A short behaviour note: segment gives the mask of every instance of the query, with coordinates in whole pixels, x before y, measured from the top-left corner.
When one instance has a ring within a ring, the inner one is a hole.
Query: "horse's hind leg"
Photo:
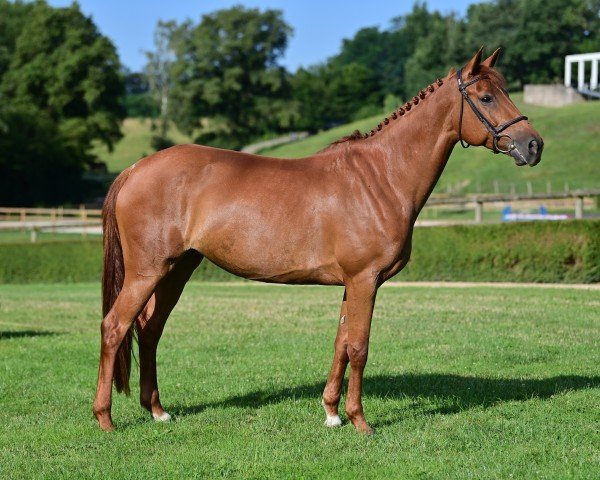
[[[112,384],[117,352],[123,340],[131,325],[149,299],[158,283],[164,274],[154,276],[146,276],[126,275],[124,284],[114,304],[102,322],[101,329],[102,336],[101,347],[101,354],[96,395],[93,408],[94,413],[99,423],[100,428],[106,431],[114,429],[111,417],[112,391]]]
[[[326,426],[333,427],[341,425],[341,420],[338,413],[338,408],[341,395],[341,390],[345,372],[349,359],[347,348],[347,311],[346,292],[344,292],[344,296],[341,308],[337,333],[334,346],[335,350],[334,355],[333,364],[331,368],[323,395],[323,404],[326,414]]]
[[[183,256],[166,276],[160,281],[146,307],[137,320],[139,347],[140,375],[140,404],[149,411],[155,420],[166,421],[172,417],[164,410],[160,402],[157,380],[156,357],[157,346],[169,315],[179,299],[185,285],[203,257],[195,251],[190,251]]]

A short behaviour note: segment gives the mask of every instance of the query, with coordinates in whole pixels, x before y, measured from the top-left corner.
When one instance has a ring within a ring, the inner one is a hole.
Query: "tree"
[[[176,56],[172,71],[173,88],[171,94],[173,118],[180,129],[190,134],[199,131],[198,142],[234,148],[240,147],[255,136],[282,128],[282,123],[290,123],[294,112],[288,111],[289,85],[287,72],[278,63],[285,50],[291,29],[282,18],[282,12],[274,10],[261,11],[238,6],[203,16],[200,24],[196,26],[189,22],[182,24],[172,33],[171,44]]]
[[[127,117],[157,118],[159,114],[158,108],[149,91],[150,88],[147,77],[144,73],[135,72],[131,72],[127,69],[123,69],[125,94],[123,102]]]
[[[464,24],[452,14],[443,16],[436,11],[429,16],[428,23],[429,27],[427,34],[419,38],[415,44],[415,48],[405,65],[405,91],[410,95],[414,95],[437,77],[442,77],[446,75],[450,68],[464,61],[465,53],[461,40],[463,38]]]
[[[558,82],[562,78],[564,66],[564,56],[569,54],[596,51],[600,50],[600,0],[496,0],[495,2],[474,4],[469,7],[467,17],[466,42],[472,50],[483,43],[494,48],[498,46],[504,47],[500,67],[512,87],[520,88],[526,83],[545,83]]]
[[[0,78],[5,74],[8,69],[14,51],[17,38],[34,6],[32,4],[19,1],[13,3],[6,0],[0,0]]]
[[[377,80],[372,70],[360,63],[352,63],[340,65],[335,62],[331,62],[306,69],[299,69],[292,81],[293,96],[299,112],[298,118],[295,122],[296,128],[314,131],[340,124],[377,113],[381,113],[381,99],[377,87]]]
[[[147,62],[145,69],[145,74],[148,81],[150,91],[159,111],[159,136],[163,141],[167,141],[167,136],[169,117],[169,97],[172,84],[171,79],[171,69],[174,58],[174,54],[170,46],[170,40],[176,27],[175,22],[165,22],[159,21],[154,34],[154,40],[155,52],[146,52]]]
[[[396,31],[386,30],[381,32],[378,27],[368,27],[358,31],[352,39],[344,39],[340,53],[330,61],[337,65],[359,64],[369,69],[375,77],[377,85],[377,91],[380,101],[386,94],[403,94],[403,86],[402,80],[404,60],[409,56],[400,34]]]
[[[4,60],[0,72],[0,104],[10,99],[9,110],[3,113],[5,128],[0,134],[0,203],[25,203],[54,202],[80,199],[81,173],[95,161],[90,149],[97,140],[111,147],[121,135],[119,125],[124,112],[121,104],[123,85],[119,61],[114,47],[108,39],[100,34],[90,18],[84,17],[76,3],[67,8],[52,8],[42,1],[31,4],[4,2],[0,4],[1,19],[14,27],[3,31]],[[69,182],[51,194],[43,183],[62,174],[66,178],[73,179],[72,186]],[[50,170],[56,171],[56,175],[47,175]],[[22,9],[29,9],[25,16]]]

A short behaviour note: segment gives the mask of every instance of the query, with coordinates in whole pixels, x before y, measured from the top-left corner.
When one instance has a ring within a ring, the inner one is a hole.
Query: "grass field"
[[[99,286],[95,284],[0,286],[0,478],[479,478],[600,478],[600,333],[598,318],[600,291],[486,287],[466,289],[410,287],[381,289],[374,319],[370,355],[366,372],[364,401],[367,416],[378,432],[371,438],[356,434],[349,423],[334,431],[323,426],[324,415],[318,403],[330,363],[342,290],[338,288],[207,284],[191,283],[169,321],[159,351],[159,377],[163,402],[177,420],[166,424],[154,424],[137,404],[135,387],[131,398],[116,396],[113,413],[118,429],[112,434],[100,433],[91,414],[99,346]]]

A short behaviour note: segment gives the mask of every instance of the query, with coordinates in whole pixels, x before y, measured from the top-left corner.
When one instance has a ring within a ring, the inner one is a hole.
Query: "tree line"
[[[500,67],[511,89],[520,89],[524,83],[557,82],[562,76],[564,54],[600,50],[600,0],[498,0],[470,5],[464,17],[429,10],[426,4],[417,2],[408,14],[391,19],[388,28],[366,27],[342,43],[339,53],[319,64],[288,72],[281,62],[293,30],[281,11],[246,8],[238,6],[204,15],[196,22],[160,21],[156,28],[154,47],[142,72],[128,72],[121,64],[113,44],[80,9],[76,3],[66,8],[53,8],[43,1],[32,2],[0,0],[0,204],[47,204],[79,201],[104,186],[90,184],[90,173],[102,169],[92,152],[95,144],[102,143],[111,148],[120,137],[120,122],[126,115],[152,117],[155,127],[154,148],[169,147],[168,126],[174,124],[198,143],[237,149],[252,141],[289,130],[315,131],[371,115],[386,113],[453,66],[458,66],[483,43],[489,48],[504,47]]]

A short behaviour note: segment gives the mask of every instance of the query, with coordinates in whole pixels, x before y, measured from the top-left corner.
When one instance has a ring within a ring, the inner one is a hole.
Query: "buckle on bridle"
[[[516,147],[512,138],[510,135],[506,134],[498,134],[493,136],[493,149],[494,153],[502,153],[509,154],[512,150],[516,149]],[[509,139],[509,141],[508,146],[506,150],[502,149],[498,144],[499,140],[504,137]]]

